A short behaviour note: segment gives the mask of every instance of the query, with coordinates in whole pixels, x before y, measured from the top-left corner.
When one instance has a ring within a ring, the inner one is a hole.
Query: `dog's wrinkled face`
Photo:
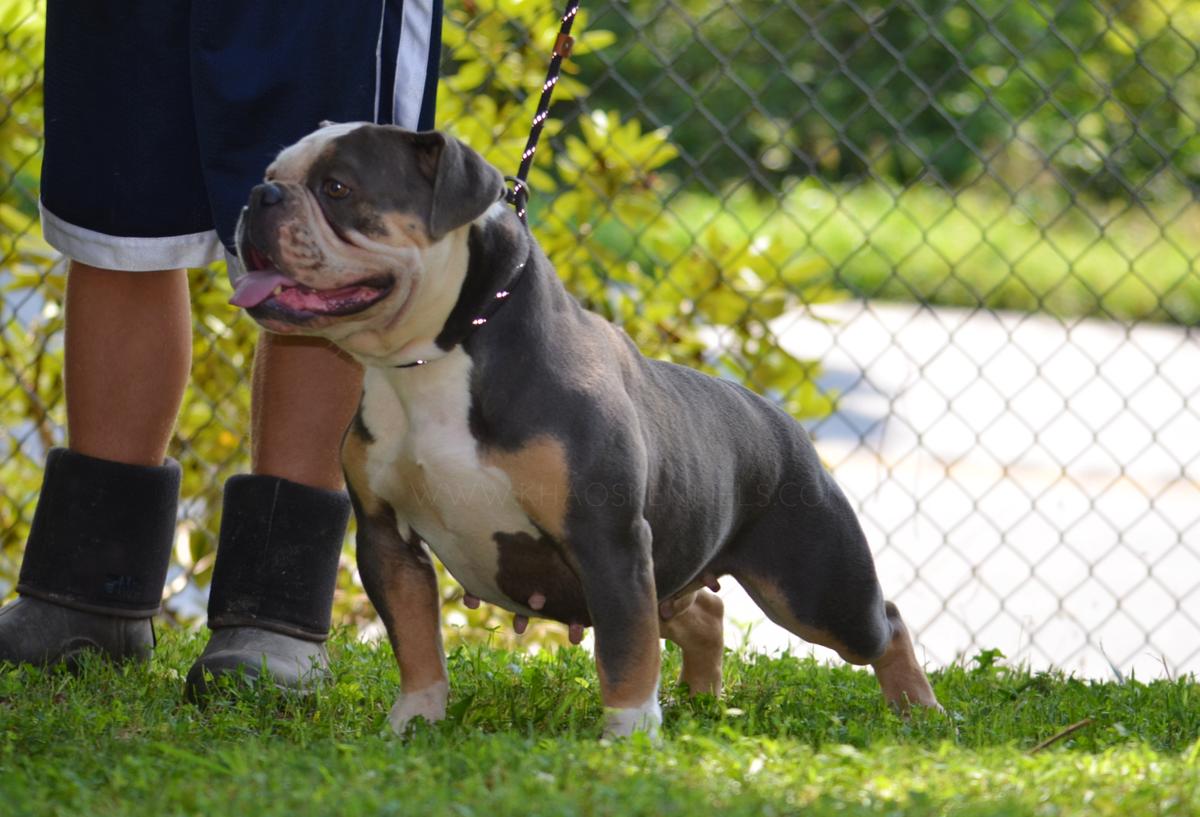
[[[390,126],[353,123],[324,126],[282,152],[266,170],[264,183],[254,188],[239,221],[237,235],[239,255],[246,274],[236,282],[232,304],[246,308],[251,316],[271,332],[322,335],[361,357],[385,359],[410,344],[434,337],[455,303],[466,268],[466,243],[462,228],[481,216],[504,193],[502,174],[460,142],[437,132],[417,133]]]

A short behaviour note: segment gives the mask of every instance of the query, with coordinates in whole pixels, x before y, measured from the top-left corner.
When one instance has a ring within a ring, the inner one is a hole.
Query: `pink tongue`
[[[274,270],[250,271],[239,279],[236,284],[234,293],[229,302],[232,305],[245,308],[251,308],[265,301],[278,286],[294,286],[296,281]]]

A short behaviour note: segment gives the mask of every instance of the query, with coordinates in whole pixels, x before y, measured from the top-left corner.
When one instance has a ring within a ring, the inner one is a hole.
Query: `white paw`
[[[416,718],[421,717],[431,724],[445,718],[448,695],[448,683],[441,682],[417,691],[399,695],[389,714],[389,723],[394,734],[403,734],[411,722]]]
[[[650,699],[640,706],[631,708],[605,708],[604,728],[602,738],[627,738],[635,732],[643,732],[652,738],[656,738],[662,721],[662,711],[657,701],[657,688]]]

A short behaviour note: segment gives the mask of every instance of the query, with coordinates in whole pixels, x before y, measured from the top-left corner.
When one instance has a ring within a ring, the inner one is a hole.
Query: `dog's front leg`
[[[574,539],[573,553],[577,562],[595,635],[595,650],[605,716],[604,737],[625,737],[639,730],[655,736],[663,718],[657,697],[660,668],[660,645],[655,584],[652,564],[650,528],[640,514],[629,524],[605,525],[593,518],[578,527],[586,533]]]
[[[394,733],[402,733],[413,719],[420,717],[431,723],[445,718],[449,686],[440,626],[440,597],[433,564],[419,539],[409,531],[407,536],[400,534],[392,508],[384,505],[378,514],[358,513],[357,558],[364,588],[384,623],[400,669],[401,691],[389,715],[389,721]]]

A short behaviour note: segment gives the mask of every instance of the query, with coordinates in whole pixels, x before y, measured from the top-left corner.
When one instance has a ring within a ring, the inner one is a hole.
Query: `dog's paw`
[[[657,739],[662,720],[662,713],[656,695],[643,705],[631,708],[605,708],[602,737],[607,739],[628,737],[637,732],[641,732],[653,739]]]
[[[403,734],[413,720],[419,717],[432,724],[445,718],[448,695],[448,683],[442,682],[421,690],[399,695],[389,714],[388,719],[392,732],[398,735]]]

